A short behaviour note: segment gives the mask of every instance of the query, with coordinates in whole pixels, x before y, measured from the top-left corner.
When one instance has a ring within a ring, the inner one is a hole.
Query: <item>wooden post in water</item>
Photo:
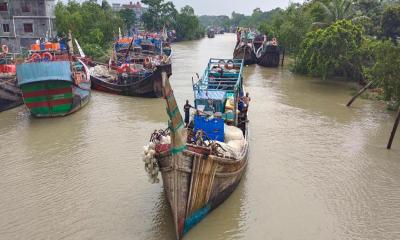
[[[349,107],[355,100],[355,99],[368,89],[374,82],[372,81],[370,82],[360,90],[357,94],[353,96],[349,102],[348,102],[346,106]]]
[[[391,149],[391,146],[396,133],[396,131],[400,121],[400,107],[399,107],[396,119],[390,136],[389,141],[387,145],[387,149]]]

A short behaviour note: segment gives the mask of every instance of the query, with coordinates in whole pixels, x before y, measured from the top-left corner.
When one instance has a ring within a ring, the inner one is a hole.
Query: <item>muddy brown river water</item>
[[[241,183],[229,199],[186,235],[184,239],[272,239],[290,240],[333,239],[400,239],[400,134],[399,132],[390,151],[385,148],[395,115],[387,111],[382,103],[359,99],[349,109],[344,106],[351,93],[349,83],[326,81],[291,74],[288,68],[268,69],[257,66],[245,67],[245,85],[252,98],[249,112],[251,123],[251,144],[249,164]],[[52,119],[33,119],[22,106],[0,114],[0,239],[129,239],[164,240],[175,239],[172,217],[161,184],[149,184],[141,157],[142,146],[146,144],[152,130],[165,127],[167,119],[163,100],[124,97],[93,91],[91,102],[83,109],[68,117]],[[231,57],[236,38],[233,34],[224,34],[215,38],[174,44],[173,74],[171,82],[180,105],[187,99],[193,100],[191,77],[203,71],[209,57]]]

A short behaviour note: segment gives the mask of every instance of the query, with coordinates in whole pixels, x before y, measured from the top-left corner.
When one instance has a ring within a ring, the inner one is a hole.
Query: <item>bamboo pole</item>
[[[129,45],[127,52],[125,56],[125,62],[126,62],[128,57],[133,43],[135,39],[133,36],[132,39]]]
[[[400,121],[400,107],[399,107],[396,119],[390,136],[389,141],[387,145],[387,149],[391,149],[392,143],[396,133],[396,131]]]
[[[67,43],[69,47],[69,54],[72,55],[74,54],[74,51],[72,39],[72,33],[70,29],[68,32],[68,43]]]
[[[372,81],[370,82],[360,90],[357,94],[353,96],[349,102],[348,102],[346,106],[349,107],[356,99],[358,97],[370,87],[374,82]]]

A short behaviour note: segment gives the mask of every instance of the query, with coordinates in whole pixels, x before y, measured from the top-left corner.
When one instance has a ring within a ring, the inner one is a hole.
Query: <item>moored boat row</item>
[[[0,54],[0,112],[13,108],[17,106],[22,105],[22,101],[21,92],[17,85],[16,74],[16,69],[14,60],[12,56],[8,54],[8,47],[5,45],[2,46],[2,51]]]
[[[150,34],[143,37],[119,38],[114,45],[113,52],[108,65],[95,63],[85,56],[77,41],[75,42],[80,54],[75,54],[71,36],[61,42],[38,42],[32,45],[28,57],[23,63],[15,64],[6,61],[7,53],[2,53],[0,61],[0,111],[20,105],[24,102],[31,115],[38,117],[49,117],[64,116],[74,112],[85,106],[90,101],[91,88],[111,93],[130,96],[153,97],[162,97],[162,72],[166,73],[168,77],[172,74],[171,62],[172,50],[170,43],[162,40],[162,36],[155,34]]]
[[[234,59],[243,59],[245,64],[248,65],[256,63],[261,66],[268,67],[278,67],[280,63],[283,65],[284,55],[284,49],[279,44],[276,38],[272,38],[270,39],[265,35],[258,34],[249,29],[245,28],[242,28],[237,31],[237,43],[234,50],[233,55]]]

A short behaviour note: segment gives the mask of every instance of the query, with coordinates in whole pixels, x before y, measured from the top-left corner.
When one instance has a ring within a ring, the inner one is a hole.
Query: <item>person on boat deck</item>
[[[189,123],[190,119],[190,108],[192,108],[194,107],[190,105],[188,100],[186,100],[186,104],[184,106],[185,117],[184,121],[185,123],[185,127],[187,127]]]
[[[236,34],[237,36],[237,41],[236,45],[238,45],[240,41],[241,35],[241,31],[239,27]]]
[[[244,104],[244,112],[247,112],[249,104],[249,103],[251,100],[251,98],[249,96],[249,92],[247,92],[245,96],[241,97],[241,100]]]
[[[68,53],[70,49],[69,48],[68,42],[71,40],[69,39],[63,34],[59,37],[61,38],[59,42],[60,42],[60,45],[63,45],[66,49],[66,50]]]
[[[254,40],[254,36],[255,37],[253,32],[251,31],[249,31],[247,35],[247,39],[252,40],[250,41]]]
[[[247,35],[246,31],[242,29],[240,32],[241,37],[240,35],[241,41],[246,41],[247,44],[246,34]]]

